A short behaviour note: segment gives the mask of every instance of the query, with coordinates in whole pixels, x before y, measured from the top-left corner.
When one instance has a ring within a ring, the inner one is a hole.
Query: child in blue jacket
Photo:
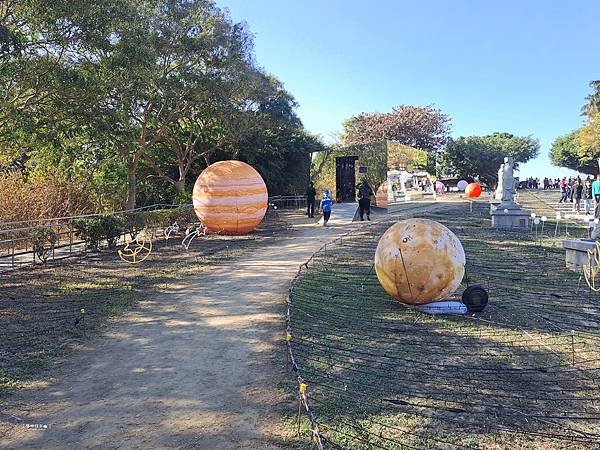
[[[324,190],[323,196],[320,202],[320,206],[323,212],[323,217],[324,221],[323,225],[326,226],[331,214],[332,205],[333,201],[329,194],[329,190],[325,189],[327,190]]]

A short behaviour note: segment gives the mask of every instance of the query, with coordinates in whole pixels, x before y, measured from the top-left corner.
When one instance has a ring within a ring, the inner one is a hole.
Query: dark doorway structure
[[[336,157],[336,202],[356,202],[356,192],[355,161],[358,160],[358,156],[346,156],[342,157]]]

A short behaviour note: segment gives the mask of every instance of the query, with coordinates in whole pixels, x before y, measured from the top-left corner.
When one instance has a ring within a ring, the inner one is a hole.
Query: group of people
[[[560,189],[560,195],[559,203],[573,202],[573,211],[580,212],[583,199],[585,214],[590,214],[593,200],[595,203],[595,209],[594,213],[595,217],[600,217],[600,173],[593,182],[589,175],[584,181],[579,177],[575,178],[571,177],[568,178],[564,177],[558,182],[558,189]]]
[[[370,222],[370,208],[371,198],[374,194],[374,192],[366,180],[364,180],[356,186],[359,205],[359,212],[360,220],[364,221],[365,213]],[[319,203],[319,207],[322,211],[323,215],[323,225],[326,226],[331,216],[333,201],[330,195],[330,191],[325,189]],[[316,198],[317,194],[313,182],[310,182],[306,192],[307,208],[307,214],[309,218],[313,218],[316,204]]]
[[[540,189],[547,190],[558,189],[560,188],[561,178],[554,178],[544,177],[542,181],[540,178],[529,177],[520,183],[522,188],[533,189]],[[570,177],[567,181],[574,183],[575,179]]]
[[[594,213],[595,217],[600,217],[600,174],[595,179],[590,176],[584,179],[580,177],[566,177],[553,179],[553,178],[544,177],[542,181],[538,178],[530,177],[520,183],[522,188],[552,190],[559,190],[560,194],[559,203],[565,203],[569,202],[573,203],[573,211],[581,212],[583,206],[584,214],[591,214],[593,205],[595,206]]]

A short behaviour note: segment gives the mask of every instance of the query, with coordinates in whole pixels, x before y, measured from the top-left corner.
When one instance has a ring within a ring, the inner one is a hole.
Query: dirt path
[[[285,377],[285,348],[283,344],[285,300],[289,281],[303,262],[324,243],[349,230],[342,226],[328,228],[307,226],[296,228],[291,236],[261,249],[251,256],[231,262],[201,277],[194,283],[171,288],[172,294],[154,296],[121,318],[99,337],[91,340],[85,349],[74,354],[54,372],[55,379],[42,389],[24,389],[13,395],[2,415],[13,415],[14,424],[0,440],[0,448],[196,448],[219,449],[277,448],[277,430],[272,427],[280,422],[282,410],[290,407],[277,384]]]

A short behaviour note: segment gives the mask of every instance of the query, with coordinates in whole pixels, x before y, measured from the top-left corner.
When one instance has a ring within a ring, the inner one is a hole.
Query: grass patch
[[[451,448],[526,448],[537,449],[588,448],[599,440],[600,409],[596,399],[599,378],[600,300],[580,284],[578,275],[565,269],[561,236],[554,237],[554,223],[547,222],[544,231],[520,233],[490,229],[489,205],[476,202],[471,214],[467,203],[419,215],[445,224],[457,234],[467,254],[466,278],[456,293],[460,296],[467,282],[481,284],[489,290],[491,304],[481,313],[460,317],[423,315],[392,300],[382,289],[371,266],[379,237],[396,219],[366,227],[316,255],[309,269],[304,271],[295,284],[292,296],[292,347],[302,375],[309,388],[310,402],[330,449],[339,446],[356,449]],[[570,235],[585,236],[585,228],[570,223]],[[290,382],[290,395],[295,395],[295,384]]]

